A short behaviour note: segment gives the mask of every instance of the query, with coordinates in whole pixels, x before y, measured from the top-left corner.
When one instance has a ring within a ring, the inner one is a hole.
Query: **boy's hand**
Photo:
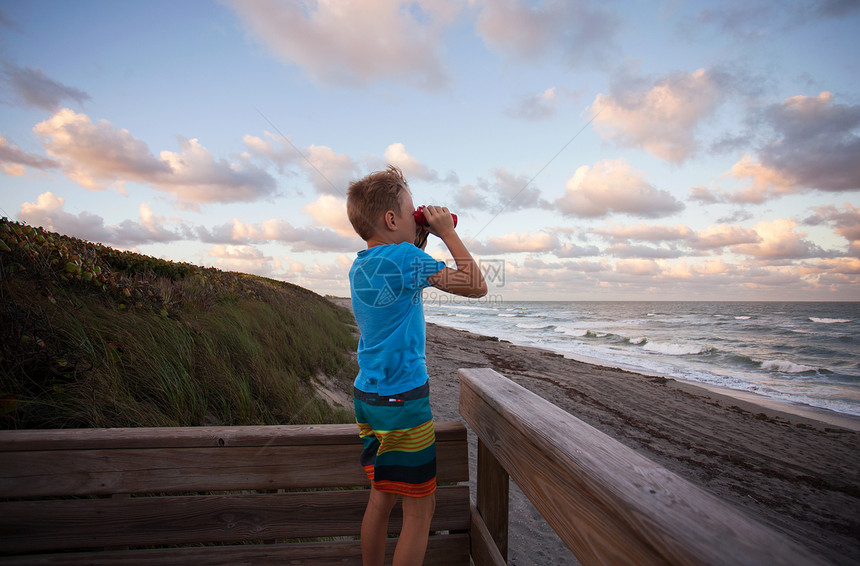
[[[453,218],[447,207],[431,206],[427,206],[423,208],[424,215],[429,225],[426,229],[433,234],[444,239],[444,237],[455,231]]]

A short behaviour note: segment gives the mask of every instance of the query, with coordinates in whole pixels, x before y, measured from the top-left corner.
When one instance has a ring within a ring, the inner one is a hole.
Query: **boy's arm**
[[[433,286],[442,290],[458,295],[477,298],[486,295],[488,291],[486,283],[479,267],[454,229],[453,219],[447,208],[429,206],[424,208],[425,217],[429,225],[429,231],[442,239],[455,261],[457,269],[453,269],[446,267],[428,278],[428,282]]]

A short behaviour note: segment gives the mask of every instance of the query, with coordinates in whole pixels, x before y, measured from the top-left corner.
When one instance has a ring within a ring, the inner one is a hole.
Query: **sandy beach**
[[[462,420],[458,411],[459,393],[457,369],[471,367],[490,367],[649,458],[781,532],[835,564],[854,565],[860,561],[860,419],[806,407],[770,402],[754,395],[732,394],[656,376],[648,376],[572,360],[551,352],[519,346],[463,331],[427,324],[427,363],[431,381],[431,399],[436,420]],[[511,490],[509,564],[543,566],[579,563],[514,485]],[[475,466],[475,440],[471,438],[471,465]]]

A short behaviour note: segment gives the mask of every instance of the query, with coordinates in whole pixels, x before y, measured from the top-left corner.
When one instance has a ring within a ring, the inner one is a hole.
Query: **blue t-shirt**
[[[361,391],[383,395],[395,395],[423,385],[428,379],[425,360],[425,322],[423,310],[422,290],[430,285],[426,279],[446,266],[410,243],[375,246],[359,252],[349,272],[353,312],[361,333],[358,349],[359,372],[354,384]]]

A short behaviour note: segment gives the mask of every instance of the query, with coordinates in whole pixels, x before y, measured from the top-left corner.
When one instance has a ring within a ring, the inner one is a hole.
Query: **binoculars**
[[[414,213],[415,222],[419,225],[428,226],[429,224],[426,219],[423,212],[424,206],[419,206]],[[452,217],[454,226],[456,228],[458,220],[456,215],[452,213]]]

